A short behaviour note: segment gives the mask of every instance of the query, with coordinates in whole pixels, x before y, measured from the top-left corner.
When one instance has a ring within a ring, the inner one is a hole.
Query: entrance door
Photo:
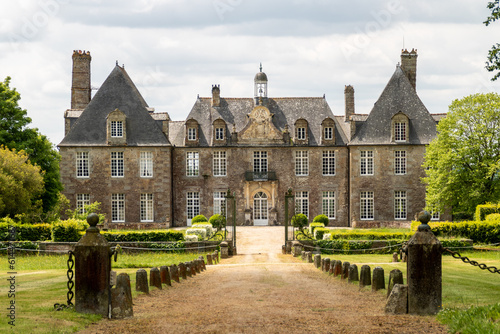
[[[253,204],[253,211],[254,225],[257,226],[264,226],[268,225],[268,201],[267,196],[264,192],[259,192],[255,194]]]

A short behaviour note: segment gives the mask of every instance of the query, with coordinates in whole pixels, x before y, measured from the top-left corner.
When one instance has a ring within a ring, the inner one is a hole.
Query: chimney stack
[[[220,107],[220,85],[212,85],[212,107]]]
[[[411,52],[410,53],[407,49],[403,49],[401,55],[401,68],[406,75],[415,90],[416,90],[416,80],[417,54],[417,50],[413,48]]]
[[[71,109],[83,110],[87,106],[91,99],[91,90],[90,67],[91,57],[89,51],[74,50],[72,57],[73,61],[72,79],[71,98]]]
[[[344,93],[345,99],[345,120],[346,122],[350,120],[350,116],[354,114],[355,112],[354,90],[353,86],[349,85],[348,85],[346,86],[345,87]]]

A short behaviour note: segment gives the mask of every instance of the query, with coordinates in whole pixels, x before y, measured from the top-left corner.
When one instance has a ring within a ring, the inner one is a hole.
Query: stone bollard
[[[293,241],[289,240],[287,242],[286,240],[285,246],[286,254],[291,254],[292,250],[292,245]]]
[[[201,273],[201,268],[200,261],[197,259],[194,260],[194,261],[196,272],[197,273]]]
[[[215,258],[215,263],[218,264],[220,262],[219,258],[219,254],[218,250],[214,250],[214,254],[212,255],[213,261]]]
[[[408,256],[407,269],[408,293],[408,312],[411,314],[426,315],[432,315],[438,313],[442,306],[442,254],[443,248],[441,244],[431,231],[428,223],[431,217],[429,213],[424,211],[418,214],[418,220],[422,223],[418,227],[417,231],[407,243],[407,252]]]
[[[324,271],[324,266],[325,260],[323,257],[321,260],[321,271]]]
[[[384,269],[381,267],[375,267],[373,271],[372,284],[372,291],[376,291],[381,289],[385,289],[385,284]]]
[[[330,268],[330,258],[325,258],[324,260],[323,271],[328,272]]]
[[[336,260],[331,260],[330,262],[330,266],[328,272],[331,276],[334,272],[334,269]]]
[[[187,277],[192,277],[191,268],[191,263],[189,262],[185,262],[186,267],[186,271]]]
[[[201,264],[201,270],[203,271],[207,270],[206,269],[205,261],[203,256],[199,256],[200,266]]]
[[[207,254],[207,264],[209,265],[213,265],[212,259],[212,255],[211,254]]]
[[[90,226],[86,231],[85,235],[79,240],[74,249],[75,263],[75,311],[82,313],[93,314],[99,314],[106,317],[109,317],[109,291],[111,264],[111,249],[105,238],[101,235],[99,230],[96,226],[100,220],[96,213],[92,213],[87,217],[87,221]]]
[[[361,267],[360,276],[360,282],[359,284],[360,288],[371,285],[371,270],[370,266],[366,265],[364,265]]]
[[[282,245],[282,254],[286,254],[286,246],[284,245]]]
[[[396,253],[395,251],[393,254],[392,262],[399,262],[398,255],[397,251]]]
[[[312,252],[308,251],[307,253],[306,251],[307,261],[309,263],[313,263],[313,256]]]
[[[149,288],[147,274],[146,270],[142,269],[138,269],[136,273],[136,291],[138,291],[149,294]]]
[[[351,283],[359,281],[358,269],[356,264],[352,264],[349,266],[348,273],[348,282]]]
[[[191,274],[192,276],[196,276],[196,270],[194,261],[191,261],[190,264]]]
[[[167,266],[161,266],[160,269],[160,273],[161,283],[166,285],[171,286],[171,283],[169,271]]]
[[[179,265],[178,265],[180,277],[185,280],[186,279],[187,279],[186,267],[184,263],[179,263]]]
[[[159,289],[163,289],[162,288],[160,273],[159,269],[156,267],[150,269],[150,286],[153,286]]]
[[[133,311],[131,290],[130,279],[129,275],[125,273],[120,273],[117,278],[115,287],[111,289],[111,302],[112,318],[117,319],[121,319],[131,317],[133,316]]]
[[[387,291],[387,298],[390,295],[393,288],[395,284],[399,284],[403,285],[404,284],[402,272],[398,269],[392,269],[389,275],[389,279]]]
[[[301,258],[303,261],[306,260],[306,253],[303,249],[301,252]]]
[[[180,283],[178,268],[175,264],[173,265],[171,265],[169,269],[170,275],[171,280],[176,282],[179,283]]]
[[[224,241],[220,243],[221,257],[222,258],[228,258],[229,256],[229,252],[228,248],[229,246],[227,242]]]
[[[338,260],[336,262],[335,260],[334,272],[334,276],[336,277],[340,275],[341,275],[342,271],[342,261]]]
[[[385,313],[396,314],[404,314],[408,313],[408,286],[400,284],[395,284],[387,300],[385,308]]]
[[[342,265],[342,269],[341,278],[342,280],[347,279],[348,279],[349,269],[350,263],[348,262],[344,262]]]
[[[316,254],[315,256],[314,254],[314,265],[316,268],[320,268],[321,266],[321,256],[320,254]]]

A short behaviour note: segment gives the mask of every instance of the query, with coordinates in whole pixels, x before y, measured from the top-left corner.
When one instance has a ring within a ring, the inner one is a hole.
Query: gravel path
[[[134,317],[126,320],[103,320],[79,333],[288,333],[446,333],[446,328],[436,323],[434,317],[396,316],[383,314],[385,299],[382,294],[359,290],[357,286],[343,282],[318,270],[296,258],[280,254],[284,231],[282,227],[239,227],[237,237],[239,255],[221,261],[219,265],[207,267],[205,272],[162,290],[153,290],[150,295],[140,295],[134,301]]]

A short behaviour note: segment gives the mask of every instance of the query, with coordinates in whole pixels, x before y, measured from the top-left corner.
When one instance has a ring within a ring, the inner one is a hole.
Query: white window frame
[[[396,150],[398,151],[394,151],[394,169],[395,175],[405,175],[406,173],[407,166],[406,151],[404,150]]]
[[[199,176],[199,152],[191,151],[187,152],[186,153],[186,175],[189,176]]]
[[[440,219],[440,212],[438,211],[436,212],[432,212],[431,215],[431,220],[434,221],[439,221]]]
[[[143,222],[153,222],[154,220],[154,215],[153,194],[151,193],[141,193],[140,196],[140,221]]]
[[[224,128],[220,127],[216,127],[215,130],[215,140],[224,140]]]
[[[144,151],[140,152],[140,177],[144,177],[148,178],[153,177],[153,152],[147,151]]]
[[[85,208],[86,205],[90,205],[90,194],[80,193],[76,195],[76,208],[79,213],[82,214],[86,213]]]
[[[327,150],[329,151],[323,151],[322,156],[322,170],[323,176],[334,176],[335,174],[335,151],[331,150]]]
[[[407,123],[405,122],[395,122],[394,125],[394,138],[395,142],[405,142],[407,141],[406,134],[406,129]]]
[[[395,191],[394,194],[394,219],[399,220],[406,220],[407,218],[407,192],[405,191]]]
[[[324,139],[327,140],[332,140],[333,138],[333,127],[325,127],[324,130]]]
[[[111,221],[114,222],[125,222],[125,194],[112,194],[111,197]]]
[[[373,191],[361,191],[360,194],[360,219],[363,220],[373,220],[374,218],[374,195]]]
[[[197,140],[197,133],[196,128],[192,127],[189,127],[187,131],[188,131],[188,136],[187,136],[189,141],[193,141]]]
[[[326,215],[329,219],[335,219],[336,206],[335,193],[334,191],[323,191],[322,196],[322,214]]]
[[[298,127],[297,130],[297,140],[306,140],[307,136],[306,138],[306,128],[304,127]]]
[[[223,191],[217,191],[213,193],[213,212],[214,216],[216,214],[227,215],[227,211],[225,192]]]
[[[226,151],[214,151],[213,154],[213,175],[216,176],[227,176],[227,155]]]
[[[188,226],[191,226],[190,221],[191,223],[192,218],[200,214],[200,193],[198,192],[187,192],[186,197],[186,215],[188,222]]]
[[[266,151],[254,151],[253,154],[253,171],[257,173],[267,173],[268,171],[268,152]]]
[[[89,176],[89,152],[76,152],[76,177],[79,178],[88,178]]]
[[[360,151],[360,175],[374,175],[374,151],[372,150],[364,150]]]
[[[308,192],[306,191],[300,191],[295,193],[295,210],[296,214],[301,213],[309,217],[309,199]]]
[[[111,137],[116,138],[123,137],[123,121],[111,121],[110,128],[111,126]]]
[[[124,177],[124,152],[111,152],[111,177]]]
[[[308,151],[303,150],[305,151],[295,151],[295,175],[298,176],[308,176]]]

